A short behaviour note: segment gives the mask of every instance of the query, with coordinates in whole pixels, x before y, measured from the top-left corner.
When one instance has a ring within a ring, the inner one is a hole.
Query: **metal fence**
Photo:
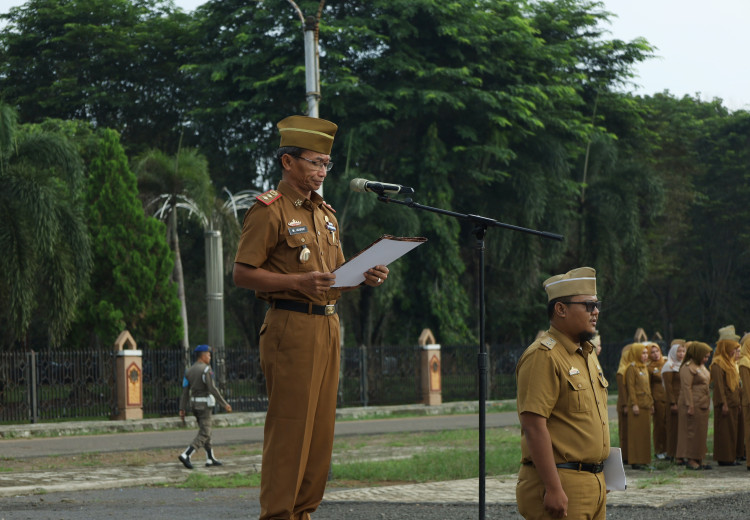
[[[0,422],[28,422],[111,417],[117,414],[115,387],[115,352],[111,350],[95,351],[74,351],[10,352],[0,353]],[[344,407],[422,403],[423,398],[420,386],[419,346],[377,346],[342,349],[338,405]],[[224,395],[235,411],[264,411],[267,407],[267,397],[257,349],[225,348],[222,357],[216,352],[213,360],[218,381]],[[148,417],[177,415],[184,369],[182,352],[178,350],[159,350],[143,349],[143,413]],[[478,399],[477,345],[445,346],[441,348],[442,400],[446,402]],[[489,362],[487,398],[491,400],[515,398],[515,365],[526,347],[520,343],[488,346]],[[604,350],[600,359],[614,390],[614,378],[620,349],[618,344]]]
[[[83,351],[69,352],[57,351],[0,353],[0,420],[14,422],[61,420],[68,419],[96,418],[109,416],[113,408],[114,397],[114,351]]]

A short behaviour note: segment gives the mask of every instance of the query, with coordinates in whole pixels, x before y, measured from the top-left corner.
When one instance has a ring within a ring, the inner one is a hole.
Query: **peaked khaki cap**
[[[329,155],[331,151],[335,134],[337,130],[337,125],[327,120],[305,116],[290,116],[276,123],[281,135],[281,141],[279,147],[293,146]]]
[[[562,297],[578,295],[596,295],[596,273],[595,269],[588,267],[580,267],[561,275],[557,275],[550,278],[543,282],[543,286],[548,296],[548,301]]]
[[[739,341],[740,336],[736,334],[734,325],[728,325],[723,327],[718,330],[719,334],[719,340],[728,340]]]

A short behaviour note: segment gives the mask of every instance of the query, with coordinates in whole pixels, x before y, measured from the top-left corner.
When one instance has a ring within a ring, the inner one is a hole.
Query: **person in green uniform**
[[[214,455],[211,440],[212,410],[217,401],[228,413],[232,411],[231,406],[226,402],[213,382],[213,372],[210,365],[211,359],[211,347],[207,345],[198,345],[194,351],[197,356],[195,363],[186,371],[183,380],[183,391],[181,396],[179,414],[184,421],[186,410],[191,410],[197,421],[200,430],[192,442],[178,458],[187,469],[194,469],[190,457],[198,449],[202,447],[206,453],[206,466],[223,465]]]
[[[548,279],[542,284],[548,295],[548,314],[551,327],[524,351],[516,367],[518,413],[521,425],[522,464],[519,471],[516,495],[519,512],[525,519],[572,518],[606,519],[606,487],[603,475],[603,462],[610,454],[610,438],[607,405],[608,384],[590,340],[595,336],[601,305],[597,297],[595,269],[582,267]]]
[[[255,291],[257,297],[271,304],[260,330],[261,366],[265,376],[269,401],[265,424],[260,493],[261,519],[307,520],[322,501],[332,453],[340,358],[340,329],[336,303],[342,291],[352,289],[334,287],[337,276],[331,272],[344,263],[339,226],[334,209],[317,193],[333,165],[330,155],[337,126],[328,120],[301,116],[290,116],[277,123],[282,138],[276,156],[282,172],[282,179],[277,188],[258,196],[257,201],[246,213],[234,265],[234,281],[237,286]],[[385,265],[377,265],[365,272],[363,285],[378,287],[387,279],[389,271]]]

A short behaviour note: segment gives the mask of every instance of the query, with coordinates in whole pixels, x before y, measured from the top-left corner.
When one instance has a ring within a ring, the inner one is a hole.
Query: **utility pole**
[[[308,116],[318,118],[319,116],[319,103],[321,98],[320,87],[319,60],[319,24],[325,0],[321,0],[318,10],[316,15],[305,16],[294,0],[289,0],[290,4],[294,7],[299,17],[303,27],[304,33],[305,66],[306,88],[306,96],[308,107]]]

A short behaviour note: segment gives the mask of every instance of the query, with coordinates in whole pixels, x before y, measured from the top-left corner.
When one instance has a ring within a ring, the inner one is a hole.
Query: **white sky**
[[[750,64],[746,56],[750,50],[750,0],[603,0],[606,10],[615,14],[609,27],[610,37],[629,41],[640,36],[645,37],[656,49],[656,57],[638,66],[631,91],[641,94],[652,94],[668,90],[675,96],[692,95],[707,101],[719,97],[728,108],[750,110]],[[189,12],[207,0],[175,0],[175,4]],[[24,0],[0,0],[0,12],[6,13],[10,7],[24,4]]]

